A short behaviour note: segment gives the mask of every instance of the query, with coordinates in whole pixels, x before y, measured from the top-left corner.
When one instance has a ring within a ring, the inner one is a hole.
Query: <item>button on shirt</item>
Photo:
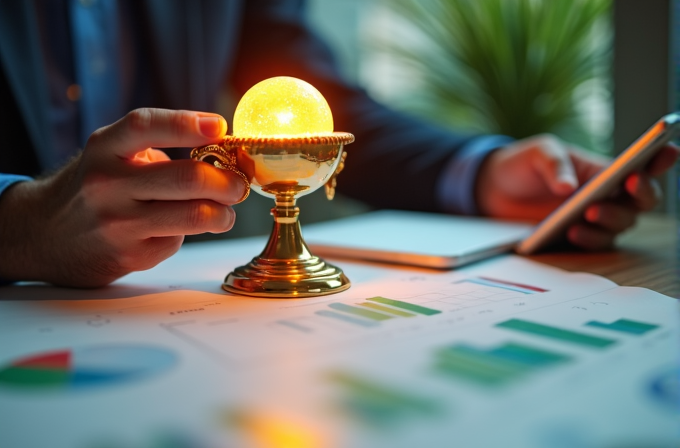
[[[126,113],[122,85],[122,72],[120,36],[120,12],[116,0],[55,0],[47,1],[35,0],[35,5],[38,21],[50,95],[50,119],[55,145],[61,164],[84,146],[92,132],[101,127],[113,123]]]

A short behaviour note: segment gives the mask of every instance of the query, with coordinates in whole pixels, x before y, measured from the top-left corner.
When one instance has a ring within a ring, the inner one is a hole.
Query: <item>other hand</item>
[[[570,195],[609,163],[609,159],[586,152],[551,135],[539,135],[515,142],[490,154],[480,169],[476,185],[476,200],[482,214],[498,218],[540,221],[556,208]],[[596,250],[612,247],[616,235],[633,226],[639,213],[653,209],[661,198],[660,188],[654,177],[668,170],[680,156],[680,149],[669,144],[660,150],[643,170],[629,175],[620,191],[609,199],[598,202],[587,208],[581,221],[570,226],[565,234],[572,244],[585,249]]]
[[[139,109],[129,113],[122,119],[93,133],[82,153],[63,169],[46,179],[15,184],[2,195],[0,203],[0,249],[0,278],[11,280],[37,280],[65,286],[86,287],[102,286],[130,272],[149,269],[176,252],[182,244],[184,235],[208,232],[218,233],[230,230],[236,217],[230,205],[239,201],[244,193],[243,181],[233,173],[191,160],[170,161],[166,154],[154,148],[171,147],[193,147],[218,142],[227,131],[226,121],[219,115],[198,112],[155,109]]]

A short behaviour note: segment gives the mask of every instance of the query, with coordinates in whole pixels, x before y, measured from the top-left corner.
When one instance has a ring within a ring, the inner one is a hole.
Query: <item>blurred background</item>
[[[313,27],[332,47],[347,78],[365,88],[373,97],[390,106],[459,130],[503,134],[518,138],[546,132],[553,133],[588,150],[612,156],[622,151],[662,115],[678,108],[678,95],[680,56],[674,49],[680,47],[680,0],[457,0],[309,0],[309,20]],[[302,207],[301,222],[308,223],[364,212],[369,209],[359,202],[340,197],[328,204],[320,190],[299,200]],[[228,238],[268,233],[272,224],[268,215],[270,201],[253,194],[247,201],[236,208],[239,218]],[[662,181],[666,196],[658,212],[679,216],[678,166]]]

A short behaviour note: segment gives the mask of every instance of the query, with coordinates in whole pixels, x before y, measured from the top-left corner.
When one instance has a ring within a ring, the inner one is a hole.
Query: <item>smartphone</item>
[[[530,235],[519,243],[514,250],[518,253],[526,255],[535,253],[561,238],[568,227],[582,217],[587,207],[593,203],[606,198],[622,185],[628,175],[644,167],[659,149],[680,134],[680,113],[676,112],[664,116],[624,151],[608,166],[581,187],[559,207],[539,224]]]

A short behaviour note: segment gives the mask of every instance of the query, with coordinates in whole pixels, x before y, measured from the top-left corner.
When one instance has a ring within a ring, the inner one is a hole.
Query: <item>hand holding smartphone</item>
[[[607,197],[624,182],[628,175],[644,167],[652,158],[658,150],[680,134],[680,113],[671,113],[661,118],[649,129],[623,152],[608,166],[586,183],[559,207],[539,224],[530,235],[519,243],[515,249],[518,254],[532,254],[542,249],[562,236],[568,227],[580,219],[588,206]]]

